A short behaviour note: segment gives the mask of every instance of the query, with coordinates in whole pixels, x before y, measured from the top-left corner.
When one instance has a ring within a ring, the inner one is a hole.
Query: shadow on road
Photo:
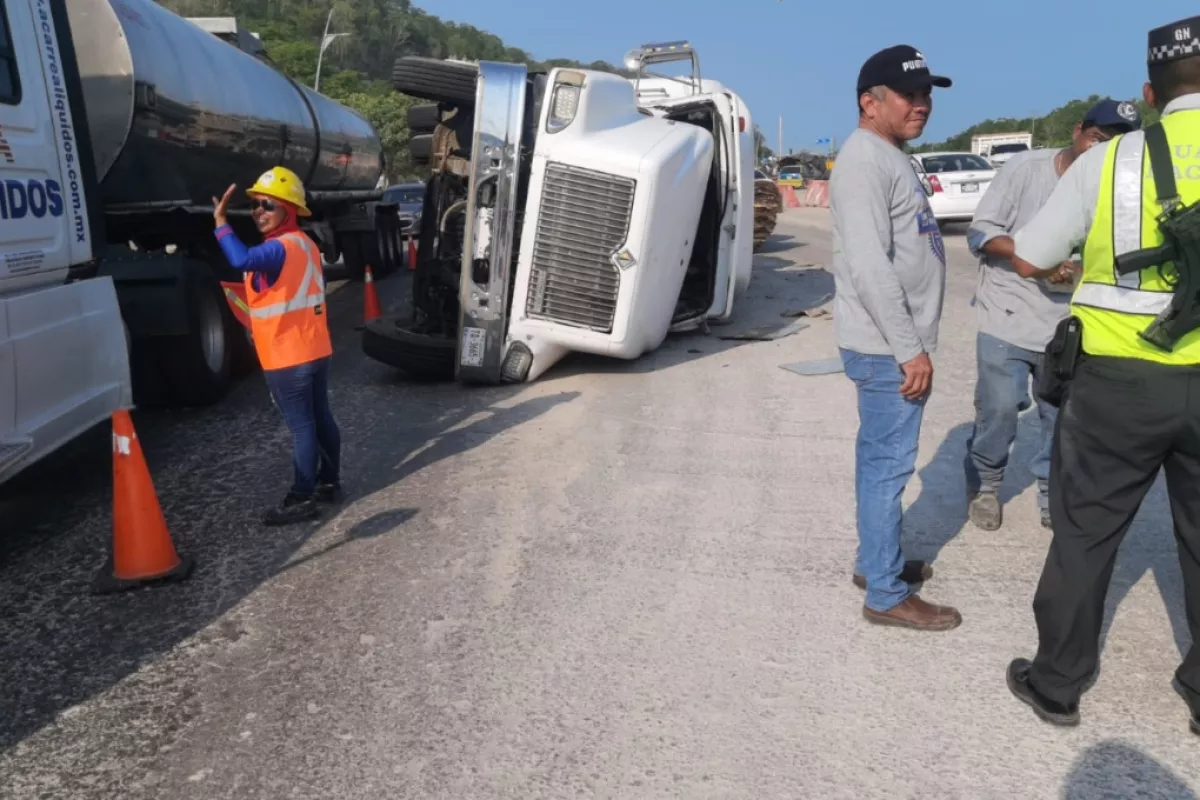
[[[834,295],[833,275],[823,267],[808,262],[802,257],[782,258],[769,253],[802,248],[805,244],[788,233],[771,237],[754,259],[754,276],[746,292],[738,301],[729,324],[710,326],[707,332],[702,330],[670,335],[658,349],[635,360],[629,361],[587,354],[572,354],[547,372],[541,381],[552,381],[582,374],[642,374],[658,372],[705,357],[724,355],[743,346],[782,338],[797,333],[803,335],[804,326],[828,323],[823,320],[805,319],[805,313],[828,303]],[[775,246],[777,242],[787,242],[786,246]]]
[[[931,562],[935,561],[943,548],[956,538],[967,523],[965,463],[967,458],[967,445],[974,423],[968,422],[954,427],[946,436],[929,462],[918,471],[921,485],[920,494],[905,512],[905,536],[913,546],[909,558],[923,558]],[[1035,482],[1029,466],[1039,447],[1039,426],[1036,409],[1023,413],[1000,492],[1001,502],[1006,508]],[[1032,503],[1037,501],[1031,496],[1022,500]]]
[[[268,398],[261,375],[251,376],[218,406],[203,410],[134,412],[134,420],[177,550],[196,559],[196,572],[184,583],[106,597],[90,595],[90,582],[104,560],[111,542],[111,461],[108,425],[101,426],[0,488],[0,738],[0,754],[53,722],[62,712],[109,689],[219,619],[263,583],[288,570],[362,539],[405,535],[405,526],[420,512],[403,499],[407,492],[378,495],[422,470],[474,448],[579,396],[574,391],[519,400],[520,386],[467,392],[457,387],[399,385],[388,373],[365,362],[345,324],[339,326],[331,386],[335,412],[342,427],[347,498],[342,508],[326,514],[328,521],[277,529],[264,528],[256,522],[263,509],[280,498],[290,482],[290,436]],[[314,535],[333,523],[334,514],[347,530],[335,542],[290,561]],[[351,320],[360,313],[361,289],[352,290],[330,312]],[[356,501],[369,497],[371,508],[355,511]],[[397,505],[380,511],[380,501]]]
[[[1196,800],[1197,796],[1182,779],[1171,770],[1133,746],[1117,740],[1106,740],[1092,746],[1083,752],[1073,767],[1062,788],[1062,800],[1095,800],[1099,798],[1157,798],[1163,800]]]

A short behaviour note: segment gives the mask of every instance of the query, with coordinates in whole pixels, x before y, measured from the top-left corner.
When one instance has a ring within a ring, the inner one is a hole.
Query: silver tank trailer
[[[381,141],[372,126],[357,113],[292,81],[274,68],[149,0],[68,0],[68,14],[77,53],[95,161],[105,206],[111,210],[159,209],[208,204],[232,182],[244,189],[267,168],[281,164],[297,172],[310,192],[357,192],[375,190],[383,170]]]

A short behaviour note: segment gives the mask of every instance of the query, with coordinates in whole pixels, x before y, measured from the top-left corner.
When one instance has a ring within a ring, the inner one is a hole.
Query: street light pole
[[[349,35],[345,33],[330,34],[329,30],[334,10],[335,9],[331,8],[328,15],[319,51],[314,84],[313,91],[319,91],[323,56],[324,52],[334,40],[341,36]]]

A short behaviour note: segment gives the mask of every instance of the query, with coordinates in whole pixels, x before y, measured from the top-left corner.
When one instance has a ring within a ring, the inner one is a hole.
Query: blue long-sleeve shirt
[[[258,245],[247,248],[228,224],[216,228],[215,235],[228,262],[235,269],[253,274],[252,282],[256,291],[263,291],[271,287],[278,278],[286,259],[286,252],[282,243],[275,238]]]

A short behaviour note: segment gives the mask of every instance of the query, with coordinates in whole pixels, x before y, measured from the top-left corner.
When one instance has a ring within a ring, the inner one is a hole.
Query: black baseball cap
[[[899,92],[910,92],[932,86],[947,88],[952,87],[952,80],[946,77],[932,75],[923,54],[914,47],[907,45],[896,45],[873,54],[862,66],[857,80],[857,96],[872,87],[882,85]]]
[[[1123,132],[1130,132],[1141,128],[1142,122],[1140,114],[1134,104],[1126,101],[1119,102],[1111,99],[1105,99],[1096,103],[1087,111],[1082,120],[1083,127],[1093,126],[1117,129]]]

